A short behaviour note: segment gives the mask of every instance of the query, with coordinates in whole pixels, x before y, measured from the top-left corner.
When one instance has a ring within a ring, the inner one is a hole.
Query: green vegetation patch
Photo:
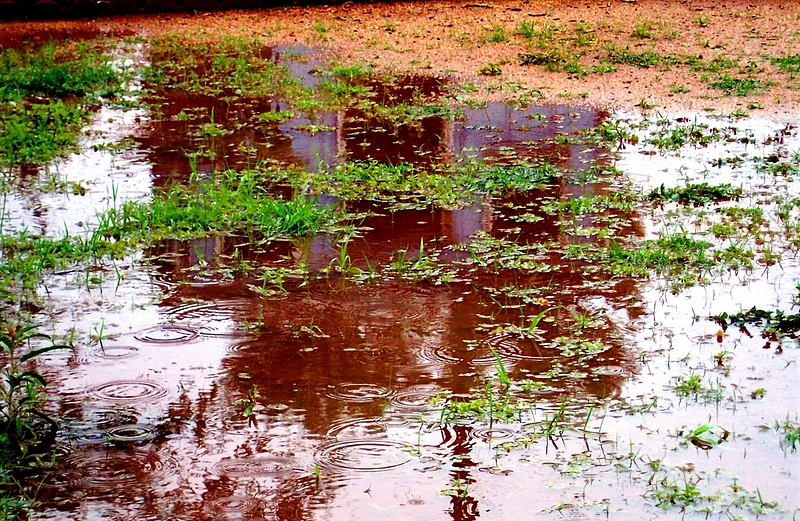
[[[96,231],[84,236],[70,236],[59,239],[37,236],[24,232],[16,236],[4,235],[2,239],[3,262],[0,266],[0,293],[4,298],[15,299],[33,294],[45,271],[91,261],[105,256],[118,257],[123,250],[124,244],[116,240],[111,232]]]
[[[652,202],[656,201],[658,202],[673,201],[682,204],[689,204],[697,206],[702,206],[709,203],[736,200],[741,196],[742,192],[741,188],[735,188],[730,184],[712,185],[704,182],[699,184],[689,183],[682,187],[665,188],[663,184],[660,187],[653,190],[647,195],[647,199]]]
[[[641,52],[632,52],[629,47],[606,46],[607,58],[611,63],[618,64],[631,65],[642,68],[647,68],[661,66],[666,62],[665,57],[653,50],[649,50]]]
[[[669,40],[677,38],[679,34],[677,30],[673,29],[668,23],[660,19],[653,20],[644,18],[638,18],[630,37],[642,40],[646,39],[650,40],[667,39]]]
[[[791,452],[796,452],[798,444],[800,446],[800,423],[792,422],[788,417],[782,422],[775,421],[775,428],[776,431],[782,432],[781,446],[782,446],[784,450],[791,449]]]
[[[75,50],[63,44],[50,43],[35,50],[23,50],[5,49],[0,51],[0,101],[18,100],[33,95],[63,97],[107,96],[117,94],[122,87],[123,77],[118,69],[112,65],[110,56],[91,49],[86,45],[79,45]]]
[[[781,57],[772,57],[770,60],[772,64],[777,65],[779,70],[783,72],[791,73],[795,73],[800,72],[800,54],[796,54],[794,55],[788,55]]]
[[[614,272],[630,275],[641,275],[653,270],[661,274],[674,274],[687,270],[698,270],[705,271],[716,265],[709,251],[711,244],[705,241],[695,239],[685,234],[676,234],[656,239],[642,241],[637,248],[627,249],[615,242],[611,243],[607,251],[607,261]]]
[[[0,326],[0,348],[7,358],[7,365],[0,371],[4,385],[0,387],[0,467],[6,467],[9,462],[26,458],[34,449],[43,452],[54,443],[57,424],[43,412],[45,379],[35,370],[27,368],[27,362],[41,355],[54,350],[68,348],[63,345],[50,345],[30,350],[30,342],[40,338],[50,339],[45,335],[36,331],[39,326],[2,322]]]
[[[86,44],[75,47],[64,44],[49,43],[36,49],[0,49],[0,166],[48,162],[72,150],[83,127],[89,120],[91,107],[97,105],[102,97],[116,96],[122,93],[126,73],[113,65],[110,55],[91,48]]]
[[[491,76],[497,76],[502,75],[502,69],[497,63],[489,62],[478,70],[478,75]]]
[[[538,45],[543,46],[552,41],[556,32],[560,30],[560,26],[546,23],[540,25],[534,20],[521,20],[516,30],[516,33],[526,39],[536,41]]]
[[[0,104],[0,166],[5,166],[48,162],[61,155],[75,150],[77,138],[88,121],[91,112],[73,103],[60,100],[50,100],[49,102],[36,104]]]
[[[544,211],[551,214],[560,213],[569,213],[570,215],[577,216],[600,213],[604,213],[610,210],[615,210],[623,212],[629,212],[633,210],[636,205],[640,200],[639,196],[629,191],[618,191],[607,194],[589,195],[570,198],[562,201],[548,201],[541,207]]]
[[[666,278],[669,287],[674,291],[699,284],[708,284],[710,275],[717,275],[727,270],[752,269],[755,253],[742,243],[731,243],[724,247],[713,248],[712,243],[694,238],[683,232],[666,235],[657,239],[640,241],[630,246],[624,246],[616,241],[612,241],[607,248],[595,253],[596,261],[605,266],[615,275],[630,276],[648,276],[653,273]]]
[[[128,203],[123,208],[119,225],[124,232],[139,234],[147,233],[152,239],[203,237],[211,234],[242,235],[263,241],[283,236],[298,236],[311,235],[320,231],[324,225],[334,223],[333,211],[325,207],[318,207],[314,201],[297,198],[283,201],[261,187],[257,177],[246,172],[227,171],[217,178],[198,187],[175,184],[155,196],[150,203]]]
[[[537,65],[542,66],[551,71],[562,71],[575,76],[584,76],[591,73],[599,74],[613,72],[614,68],[604,64],[587,67],[582,64],[581,60],[593,46],[596,40],[594,30],[587,23],[580,21],[575,23],[571,31],[562,26],[545,23],[539,26],[536,22],[523,20],[519,24],[516,33],[531,42],[531,51],[518,55],[518,60],[521,65]]]
[[[656,127],[645,140],[660,150],[678,150],[685,146],[690,145],[705,147],[712,143],[727,139],[737,138],[738,132],[737,128],[726,128],[712,127],[707,124],[694,122],[688,123],[675,121],[663,120],[657,123]]]
[[[709,82],[710,86],[715,89],[723,91],[726,95],[747,96],[754,93],[759,93],[770,88],[770,82],[764,82],[759,79],[751,77],[742,78],[725,74]]]
[[[738,66],[738,61],[723,55],[720,55],[708,61],[704,61],[699,58],[691,64],[691,69],[695,71],[713,72],[714,73],[726,70],[732,69]]]
[[[754,306],[751,309],[732,314],[725,312],[719,315],[715,315],[711,317],[714,321],[718,323],[725,329],[731,325],[741,326],[748,323],[757,325],[762,327],[768,332],[791,333],[800,331],[800,314],[796,314],[786,313],[781,310],[766,310],[758,308]]]
[[[55,446],[58,423],[45,412],[45,379],[36,369],[35,359],[54,350],[67,349],[72,346],[54,344],[50,338],[37,330],[41,326],[17,321],[3,313],[0,317],[0,350],[3,354],[5,365],[0,371],[3,384],[0,388],[0,486],[4,492],[0,495],[0,511],[5,519],[19,519],[27,517],[25,510],[31,506],[30,495],[19,493],[21,476],[42,475],[50,468],[56,457],[51,455]]]
[[[257,173],[227,171],[201,183],[195,178],[188,184],[174,184],[156,193],[150,202],[129,201],[100,215],[98,226],[85,234],[57,238],[34,236],[27,233],[2,236],[3,262],[0,266],[0,294],[15,299],[25,295],[34,295],[37,285],[48,270],[73,265],[89,264],[110,258],[121,258],[135,248],[146,248],[163,239],[186,239],[213,235],[246,236],[251,242],[263,244],[279,238],[313,235],[343,219],[343,214],[331,208],[317,205],[313,199],[295,198],[283,201],[264,187],[264,178]]]
[[[539,65],[544,66],[552,70],[561,70],[573,57],[558,49],[550,49],[545,51],[530,53],[524,53],[519,55],[519,65]]]
[[[496,195],[516,190],[521,191],[536,189],[553,182],[560,174],[551,164],[535,165],[493,165],[477,162],[461,166],[457,165],[424,167],[405,163],[392,164],[373,162],[347,162],[315,172],[286,168],[272,168],[266,173],[278,182],[290,183],[295,189],[301,189],[311,193],[326,193],[350,200],[366,200],[387,201],[417,207],[432,205],[445,206],[458,206],[469,202],[474,196],[487,194]]]

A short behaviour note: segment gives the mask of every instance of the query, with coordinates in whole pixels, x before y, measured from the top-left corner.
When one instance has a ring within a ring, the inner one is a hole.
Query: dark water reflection
[[[345,159],[399,163],[431,164],[476,159],[504,160],[518,156],[544,160],[570,168],[584,168],[596,159],[597,152],[574,140],[556,138],[576,137],[583,130],[594,127],[608,116],[605,111],[553,105],[516,109],[501,103],[488,103],[481,108],[460,109],[452,114],[446,109],[448,93],[446,80],[430,76],[408,75],[392,79],[366,77],[355,82],[370,90],[367,102],[336,111],[310,114],[295,113],[295,118],[282,122],[270,122],[260,116],[291,110],[290,104],[281,99],[255,98],[236,95],[212,96],[198,95],[175,89],[160,89],[145,100],[152,108],[155,114],[145,134],[138,140],[140,148],[148,153],[155,185],[162,185],[165,180],[184,177],[194,169],[202,173],[251,166],[260,161],[296,164],[315,171],[321,164],[333,165]],[[284,67],[306,87],[314,87],[321,81],[319,56],[313,51],[301,46],[264,47],[262,58]]]
[[[351,203],[349,209],[368,215],[347,248],[355,268],[385,273],[376,280],[359,284],[335,272],[323,275],[342,247],[327,235],[257,247],[238,238],[216,237],[161,244],[147,270],[151,285],[161,291],[151,320],[69,359],[69,370],[52,375],[61,383],[60,411],[70,452],[60,472],[53,473],[39,494],[43,519],[383,519],[391,509],[393,518],[474,519],[491,510],[467,490],[485,476],[504,476],[493,461],[498,446],[525,434],[525,423],[553,414],[565,397],[615,398],[637,367],[624,335],[641,313],[634,284],[626,279],[613,280],[579,260],[565,260],[559,247],[599,239],[566,233],[558,218],[540,209],[542,199],[562,200],[611,190],[604,183],[580,184],[567,177],[555,185],[502,199],[479,201],[466,208],[393,211],[379,204]],[[162,90],[149,100],[155,114],[136,140],[151,167],[152,184],[157,187],[196,171],[209,172],[271,160],[313,168],[347,159],[429,163],[483,159],[500,162],[523,158],[551,162],[564,171],[607,163],[606,150],[586,145],[579,136],[608,116],[593,110],[548,105],[516,110],[494,102],[456,118],[429,116],[395,125],[356,108],[276,124],[259,123],[259,114],[285,109],[281,101],[250,99],[239,102]],[[460,400],[484,389],[496,375],[494,350],[514,380],[529,380],[530,409],[506,425],[477,422],[440,423],[432,399],[444,392]],[[464,246],[478,236],[524,246],[549,243],[557,250],[541,250],[536,270],[477,266]],[[387,272],[401,249],[411,258],[436,254],[440,269],[452,271],[452,280],[408,280]],[[441,80],[412,77],[375,92],[388,105],[406,102],[415,96],[443,96],[447,90]],[[225,267],[234,256],[257,266],[286,270],[284,280],[267,284],[254,273],[240,274]],[[549,308],[535,335],[520,335],[512,328]],[[565,344],[576,337],[602,352],[585,357]],[[508,469],[533,480],[542,471],[510,463]],[[603,215],[584,217],[578,226],[604,226]],[[312,78],[308,61],[290,60],[302,75]],[[315,133],[297,127],[308,122],[333,128]],[[592,327],[579,327],[577,316],[593,317]],[[633,215],[628,233],[641,234]],[[291,271],[302,264],[307,275]]]
[[[253,100],[233,105],[213,97],[166,91],[148,102],[160,107],[161,117],[151,123],[146,134],[139,139],[140,147],[148,152],[156,185],[189,174],[194,160],[198,172],[209,172],[255,165],[259,160],[298,164],[315,171],[320,164],[334,165],[341,160],[372,160],[395,164],[406,162],[421,164],[476,159],[501,160],[519,157],[544,160],[566,168],[584,169],[592,165],[598,153],[581,143],[555,141],[557,136],[572,137],[604,120],[606,114],[572,107],[539,106],[517,111],[501,103],[489,103],[485,109],[467,109],[462,118],[454,120],[440,116],[433,116],[398,125],[390,125],[357,109],[319,114],[312,120],[303,117],[280,124],[259,123],[259,114],[286,110],[286,106],[279,101]],[[200,126],[214,123],[225,135],[205,135]],[[190,160],[187,156],[198,150],[203,151]],[[324,130],[305,130],[312,124]]]
[[[553,268],[544,273],[509,270],[469,272],[450,284],[406,281],[391,277],[359,285],[336,276],[288,278],[283,292],[265,297],[253,291],[260,280],[221,274],[213,269],[236,251],[262,265],[306,264],[313,275],[337,255],[333,241],[326,237],[272,245],[264,251],[248,251],[237,238],[215,238],[166,244],[151,269],[165,295],[159,304],[161,323],[114,340],[105,355],[125,354],[116,361],[122,374],[150,375],[132,380],[104,373],[106,381],[89,388],[84,398],[72,398],[65,433],[77,440],[68,464],[67,487],[48,487],[41,496],[49,508],[77,515],[87,504],[114,519],[316,519],[333,508],[364,519],[364,510],[335,505],[356,500],[368,487],[426,489],[432,482],[441,490],[455,483],[466,488],[494,468],[484,450],[524,434],[524,424],[431,424],[431,399],[441,392],[466,396],[483,387],[495,373],[492,345],[513,378],[535,381],[534,398],[540,414],[553,414],[564,396],[615,397],[636,367],[620,332],[643,311],[628,304],[636,288],[624,279],[611,284],[556,255],[544,255]],[[348,250],[353,259],[369,258],[375,266],[387,266],[398,249],[416,249],[421,241],[445,249],[481,232],[505,237],[513,210],[500,215],[490,201],[467,209],[389,212],[378,206]],[[426,492],[376,505],[414,507],[435,518],[475,519],[482,514],[481,502],[470,494]],[[598,313],[599,323],[582,338],[605,342],[606,352],[585,361],[547,345],[574,332],[574,315],[583,312]],[[496,325],[519,323],[521,309],[528,317],[546,308],[537,298],[561,304],[534,340],[496,330]],[[516,229],[513,236],[532,242],[559,241],[560,231],[553,217],[543,216],[543,221]],[[243,418],[235,406],[256,386],[253,421]],[[490,289],[515,286],[531,290],[532,301],[498,295]],[[458,266],[467,254],[443,249],[442,262]],[[81,366],[88,374],[103,367],[90,358]],[[119,411],[119,420],[96,408],[100,403]],[[169,365],[180,366],[177,387]],[[512,307],[504,309],[495,304],[500,298]]]

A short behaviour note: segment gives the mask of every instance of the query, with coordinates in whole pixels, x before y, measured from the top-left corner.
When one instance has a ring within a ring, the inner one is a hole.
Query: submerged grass
[[[227,37],[216,43],[195,42],[178,34],[170,34],[151,41],[151,65],[145,72],[145,78],[151,89],[178,89],[206,95],[222,96],[228,99],[245,96],[252,97],[278,97],[288,102],[295,110],[313,113],[319,110],[341,108],[367,98],[370,90],[365,83],[372,75],[371,67],[359,64],[344,66],[335,63],[325,70],[318,70],[321,80],[308,86],[299,78],[291,74],[290,67],[285,63],[278,63],[272,52],[257,39]]]
[[[0,104],[0,166],[4,165],[8,167],[12,165],[43,163],[48,162],[66,153],[76,150],[78,137],[88,121],[89,111],[72,103],[59,100],[50,100],[46,103],[28,104]]]
[[[92,107],[98,105],[102,98],[114,97],[121,94],[128,73],[113,64],[111,55],[83,44],[76,46],[52,42],[43,46],[21,50],[0,49],[0,167],[47,162],[74,149],[78,136],[90,117]]]
[[[128,201],[99,215],[99,225],[85,234],[58,238],[38,236],[25,232],[15,235],[2,235],[3,263],[0,267],[0,292],[6,299],[33,298],[44,274],[50,270],[75,265],[90,265],[125,256],[136,249],[147,248],[164,239],[184,239],[217,235],[231,235],[244,236],[254,243],[264,244],[281,237],[294,237],[318,234],[325,227],[331,227],[344,218],[342,213],[317,204],[315,200],[298,197],[286,200],[279,198],[264,188],[263,181],[256,173],[227,171],[201,183],[195,176],[190,184],[173,183],[168,188],[156,193],[149,202]]]
[[[166,238],[190,238],[212,234],[243,235],[259,241],[268,241],[281,236],[300,236],[317,234],[323,226],[333,223],[336,215],[328,207],[319,207],[313,199],[294,198],[289,200],[278,199],[264,187],[262,178],[252,171],[239,172],[226,171],[200,184],[195,177],[194,184],[173,184],[153,197],[152,203],[126,203],[119,213],[115,214],[114,223],[124,232],[140,237],[145,234],[155,240]]]
[[[700,206],[714,202],[714,203],[738,199],[742,193],[742,188],[734,188],[731,184],[711,185],[705,182],[703,183],[688,183],[682,187],[665,188],[663,184],[658,188],[653,190],[647,195],[647,199],[652,202],[656,201],[661,202],[672,201],[684,204],[690,204]]]
[[[372,161],[368,162],[346,162],[314,172],[280,167],[269,168],[266,173],[278,182],[289,183],[295,189],[310,193],[335,195],[348,200],[362,200],[385,201],[419,207],[431,205],[456,206],[467,204],[476,196],[485,195],[504,194],[513,191],[525,191],[540,188],[555,181],[560,176],[555,167],[549,164],[537,165],[490,165],[480,162],[475,162],[464,165],[454,165],[425,167],[406,163],[390,164]]]

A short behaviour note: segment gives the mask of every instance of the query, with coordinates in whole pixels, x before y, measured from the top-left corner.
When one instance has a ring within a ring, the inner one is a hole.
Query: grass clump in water
[[[632,245],[624,245],[616,241],[611,242],[608,247],[599,253],[596,260],[607,267],[614,275],[631,276],[647,276],[653,273],[664,278],[673,292],[677,292],[681,288],[710,283],[709,276],[717,276],[727,271],[743,269],[753,270],[755,254],[749,247],[746,239],[731,241],[724,245],[715,248],[711,242],[696,239],[682,229],[675,233],[668,233],[656,239],[638,241]]]
[[[511,191],[527,191],[541,188],[545,185],[554,182],[558,175],[554,166],[549,164],[539,166],[521,165],[505,166],[507,165],[480,166],[471,172],[467,171],[467,175],[474,174],[474,179],[470,184],[472,189],[487,194],[498,194]]]
[[[59,100],[51,100],[47,103],[31,104],[0,104],[0,165],[11,165],[41,163],[48,162],[61,155],[75,150],[77,138],[88,120],[90,112],[72,103]]]
[[[793,422],[787,417],[782,423],[777,421],[775,423],[775,430],[783,433],[781,441],[781,445],[784,450],[790,449],[792,452],[796,452],[798,444],[800,446],[800,423]]]
[[[51,43],[35,49],[19,50],[9,49],[0,50],[0,166],[6,166],[47,162],[73,149],[78,136],[90,117],[90,108],[98,104],[101,98],[121,94],[126,73],[113,66],[109,56],[82,45],[77,48]]]
[[[44,412],[45,393],[45,378],[30,363],[38,357],[52,351],[70,347],[52,343],[40,345],[41,340],[50,338],[37,330],[39,325],[22,323],[10,319],[4,315],[0,319],[0,350],[3,354],[5,366],[0,371],[0,447],[0,511],[5,519],[25,519],[24,511],[30,507],[31,501],[26,498],[18,479],[20,474],[29,475],[44,471],[48,464],[41,460],[51,452],[55,444],[58,424]]]
[[[313,235],[325,228],[334,226],[344,216],[330,208],[319,207],[313,199],[295,198],[283,200],[264,187],[264,178],[253,172],[228,171],[202,183],[194,175],[190,184],[174,184],[156,193],[151,201],[129,201],[100,215],[97,227],[84,234],[58,238],[34,236],[24,232],[16,236],[6,235],[2,237],[3,262],[0,266],[0,295],[12,300],[28,297],[36,299],[36,289],[46,271],[67,266],[97,264],[106,259],[121,258],[136,248],[150,246],[162,239],[188,239],[212,235],[245,236],[254,242],[261,244],[280,238]]]
[[[299,236],[312,235],[320,231],[324,226],[333,224],[336,219],[335,213],[327,208],[319,208],[314,200],[295,198],[288,200],[279,199],[264,186],[264,179],[254,171],[226,171],[212,179],[201,183],[193,176],[194,185],[172,184],[169,189],[156,194],[151,203],[129,202],[123,207],[121,215],[124,229],[129,233],[150,239],[199,237],[211,234],[234,235],[243,235],[263,241],[285,236]]]
[[[673,201],[682,204],[690,204],[696,206],[702,206],[709,203],[736,200],[741,196],[742,192],[741,188],[734,188],[731,184],[712,185],[704,182],[699,184],[689,183],[683,187],[665,188],[663,184],[660,187],[653,190],[647,195],[647,199],[652,202],[662,202]]]
[[[781,333],[785,334],[794,333],[800,330],[800,314],[787,313],[781,310],[765,310],[754,306],[751,309],[732,314],[725,312],[721,314],[710,317],[725,329],[731,325],[742,326],[747,323],[758,325],[764,328],[767,333]]]
[[[279,168],[267,171],[274,181],[290,183],[294,189],[319,194],[325,193],[349,200],[361,200],[384,201],[399,204],[405,207],[424,207],[430,205],[450,207],[467,204],[477,195],[496,195],[514,191],[525,191],[539,188],[554,181],[559,173],[551,164],[535,165],[490,165],[480,162],[458,165],[424,167],[405,163],[391,164],[374,161],[365,162],[352,161],[343,163],[314,172]]]
[[[18,100],[34,95],[53,97],[66,97],[110,96],[118,93],[122,86],[123,78],[119,71],[112,65],[109,56],[91,50],[83,44],[74,50],[51,43],[35,50],[18,51],[13,49],[0,50],[0,101]]]
[[[615,241],[611,242],[608,248],[601,253],[598,260],[607,266],[613,274],[625,276],[647,276],[652,273],[669,278],[668,282],[673,291],[701,283],[707,283],[706,275],[720,264],[715,259],[709,242],[695,239],[684,233],[678,233],[652,240],[646,240],[632,247],[626,247]]]
[[[660,150],[678,150],[687,145],[691,145],[705,147],[712,143],[730,138],[735,131],[731,129],[721,129],[717,127],[712,127],[707,124],[694,122],[690,123],[681,123],[664,120],[658,122],[657,127],[645,141]]]
[[[643,241],[638,248],[628,251],[616,243],[611,243],[608,252],[608,258],[615,270],[632,274],[639,274],[651,270],[661,273],[667,273],[684,268],[691,267],[705,269],[713,266],[713,260],[707,253],[711,244],[705,241],[697,240],[685,234],[676,234],[656,239]]]

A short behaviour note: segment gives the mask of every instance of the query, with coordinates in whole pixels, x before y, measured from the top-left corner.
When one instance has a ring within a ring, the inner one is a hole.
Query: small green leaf
[[[72,347],[67,345],[52,345],[42,348],[33,350],[20,357],[20,362],[24,362],[28,360],[36,357],[42,354],[52,351],[60,349],[72,349]]]

